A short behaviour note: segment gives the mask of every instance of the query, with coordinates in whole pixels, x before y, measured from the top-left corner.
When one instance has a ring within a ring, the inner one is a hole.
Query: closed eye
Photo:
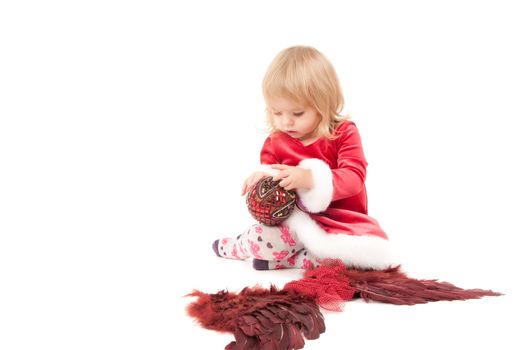
[[[304,114],[303,110],[302,112],[294,113],[294,116],[298,117],[303,115]]]

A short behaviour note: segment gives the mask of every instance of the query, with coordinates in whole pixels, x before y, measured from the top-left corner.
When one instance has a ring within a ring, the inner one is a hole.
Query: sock
[[[257,259],[253,259],[253,268],[257,270],[270,270],[291,268],[295,268],[312,269],[320,266],[319,259],[314,256],[308,252],[304,249],[301,249],[300,251],[293,255],[289,258],[285,260],[273,261]]]
[[[224,258],[232,259],[243,260],[249,257],[245,249],[240,244],[238,239],[240,236],[236,238],[225,238],[214,241],[213,245],[213,249],[217,256]]]

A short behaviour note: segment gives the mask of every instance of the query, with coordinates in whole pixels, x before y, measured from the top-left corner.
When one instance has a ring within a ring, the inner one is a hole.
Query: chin
[[[301,139],[306,135],[303,135],[297,132],[291,132],[283,131],[283,132],[292,137],[296,139],[302,140]]]

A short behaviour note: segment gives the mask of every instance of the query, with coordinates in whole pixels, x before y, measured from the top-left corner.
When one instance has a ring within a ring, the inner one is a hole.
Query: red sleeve
[[[353,196],[361,192],[364,186],[364,182],[366,177],[366,172],[367,162],[364,156],[362,146],[361,139],[358,130],[354,124],[350,124],[350,126],[345,128],[342,132],[341,136],[336,140],[338,149],[337,158],[337,168],[332,170],[333,178],[333,192],[332,201],[334,201]]]
[[[273,151],[272,142],[270,137],[267,137],[260,153],[260,163],[263,164],[277,164],[279,163],[276,158]]]

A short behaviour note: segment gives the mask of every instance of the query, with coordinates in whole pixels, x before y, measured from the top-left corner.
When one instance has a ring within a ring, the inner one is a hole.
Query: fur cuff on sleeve
[[[298,167],[311,170],[311,172],[313,179],[313,186],[310,190],[298,189],[297,192],[300,198],[301,203],[308,212],[315,213],[322,212],[328,207],[331,202],[333,193],[333,178],[331,170],[325,162],[319,159],[313,158],[303,160],[299,163]]]

